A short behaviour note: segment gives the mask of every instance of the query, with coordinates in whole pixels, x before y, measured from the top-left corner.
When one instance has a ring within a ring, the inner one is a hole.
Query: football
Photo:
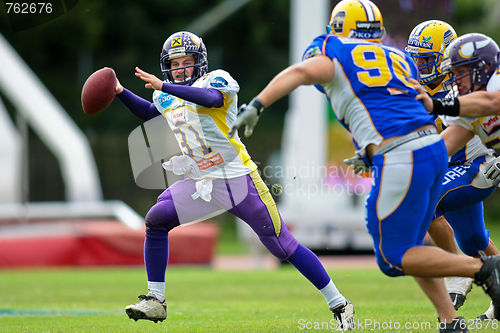
[[[86,81],[83,86],[81,94],[81,102],[84,113],[93,114],[101,112],[111,104],[115,96],[115,88],[117,83],[117,79],[114,69],[107,67],[105,67],[93,73]]]

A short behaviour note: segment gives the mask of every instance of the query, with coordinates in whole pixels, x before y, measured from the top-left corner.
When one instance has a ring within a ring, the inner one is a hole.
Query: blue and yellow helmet
[[[327,27],[327,32],[338,36],[362,39],[375,42],[380,42],[384,34],[383,19],[380,11],[375,4],[368,0],[343,0],[336,5],[332,11],[330,21]]]
[[[457,38],[457,35],[452,26],[445,22],[438,20],[430,20],[418,24],[411,32],[408,40],[406,50],[415,61],[418,58],[430,58],[425,63],[418,66],[418,69],[420,73],[420,83],[423,85],[427,85],[435,81],[442,73],[440,69],[440,65],[446,48],[451,42]],[[422,71],[428,68],[432,68],[431,73],[426,74],[422,74]]]

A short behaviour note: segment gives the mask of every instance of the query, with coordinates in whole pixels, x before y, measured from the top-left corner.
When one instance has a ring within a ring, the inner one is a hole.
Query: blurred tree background
[[[144,190],[135,185],[129,162],[127,141],[128,135],[141,123],[116,100],[107,111],[89,117],[82,112],[80,102],[81,88],[86,78],[94,71],[105,66],[113,67],[123,85],[146,99],[151,99],[151,90],[146,90],[141,81],[134,76],[135,65],[160,77],[159,56],[164,40],[174,32],[187,29],[191,23],[224,0],[145,0],[141,1],[121,0],[97,0],[59,1],[53,4],[65,3],[70,10],[54,20],[32,27],[18,27],[6,14],[5,2],[1,2],[0,31],[47,87],[88,137],[96,160],[105,199],[120,199],[144,215],[156,199],[159,191]],[[251,0],[232,15],[202,36],[208,49],[209,70],[221,68],[229,72],[241,85],[239,103],[248,102],[272,77],[289,64],[290,0]],[[468,32],[482,32],[500,41],[500,1],[494,0],[374,0],[382,11],[388,35],[385,41],[403,48],[409,33],[416,24],[429,19],[441,19],[452,24],[459,35]],[[64,189],[57,161],[34,133],[30,131],[29,152],[30,167],[29,174],[30,201],[64,200]],[[287,100],[283,99],[268,110],[250,140],[244,141],[255,161],[264,165],[272,152],[279,150],[284,116],[287,108]],[[496,220],[500,220],[500,206],[497,210],[493,202],[499,198],[497,193],[488,201],[486,212]],[[15,111],[0,91],[1,96],[15,120]],[[332,0],[331,9],[339,1]],[[30,92],[26,90],[26,98],[30,98]],[[304,17],[304,21],[316,19]]]

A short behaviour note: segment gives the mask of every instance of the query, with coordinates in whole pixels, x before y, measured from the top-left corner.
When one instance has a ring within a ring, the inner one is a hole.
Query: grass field
[[[170,267],[167,273],[168,319],[162,323],[129,320],[123,311],[125,305],[136,302],[136,296],[145,291],[145,274],[142,268],[21,270],[0,271],[0,332],[306,332],[325,332],[333,330],[332,317],[321,295],[292,267],[286,266],[274,271],[215,271],[208,268]],[[363,326],[357,331],[388,332],[437,332],[435,311],[412,279],[407,277],[392,279],[384,276],[375,268],[365,269],[339,269],[329,272],[341,290],[355,304],[356,320]],[[489,304],[489,298],[476,286],[459,314],[470,320],[482,313]],[[497,332],[490,324],[490,329],[472,327],[471,332]],[[404,329],[405,325],[409,325],[414,329]]]

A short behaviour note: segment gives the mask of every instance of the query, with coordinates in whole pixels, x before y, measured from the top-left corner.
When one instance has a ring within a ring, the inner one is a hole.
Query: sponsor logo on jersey
[[[465,165],[456,166],[446,172],[443,180],[442,185],[445,185],[454,180],[459,178],[464,175],[471,166],[470,164],[463,164]]]
[[[172,116],[171,116],[173,124],[176,126],[186,123],[186,119],[184,107],[178,107],[172,111]]]
[[[310,58],[314,57],[314,56],[322,54],[322,53],[319,47],[313,47],[306,52],[303,57],[304,60]]]
[[[500,124],[500,120],[498,116],[490,116],[492,117],[487,117],[481,124],[481,125],[487,134],[489,135],[495,131],[499,126]]]
[[[166,108],[168,108],[173,103],[174,97],[171,95],[166,93],[162,93],[158,98],[159,104],[160,102],[161,107]]]
[[[203,158],[197,161],[196,162],[200,170],[205,170],[217,165],[220,165],[224,163],[224,160],[219,152],[216,154],[208,158]]]
[[[217,78],[212,79],[210,83],[211,86],[215,88],[222,88],[227,87],[228,83],[224,78],[220,77],[215,77]]]

